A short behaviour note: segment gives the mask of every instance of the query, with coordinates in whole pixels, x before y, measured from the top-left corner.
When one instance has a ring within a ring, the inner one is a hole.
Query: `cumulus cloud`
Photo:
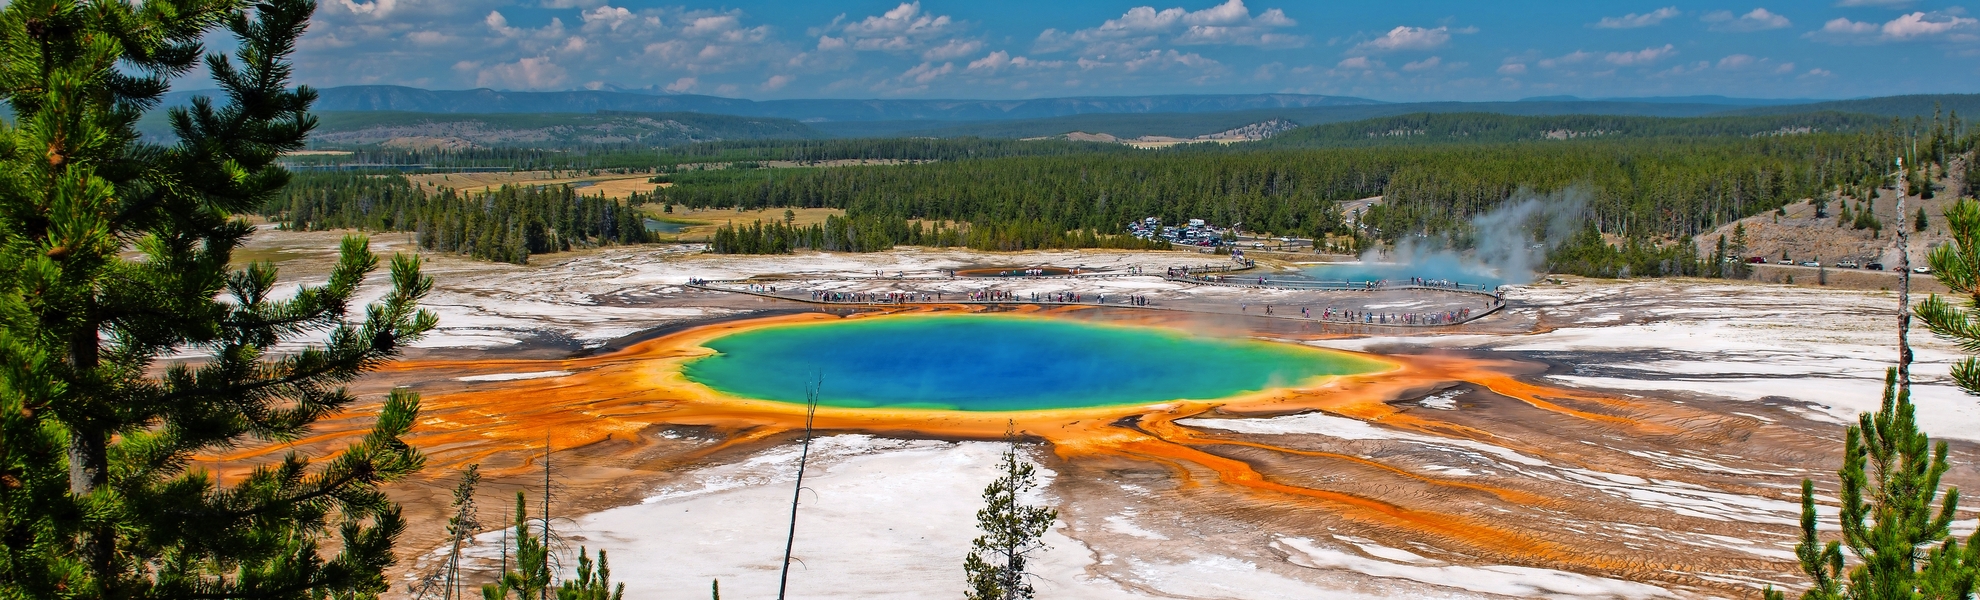
[[[1979,20],[1946,14],[1915,12],[1900,17],[1884,24],[1881,28],[1882,35],[1892,39],[1903,40],[1935,36],[1959,29],[1972,28]]]
[[[1577,51],[1558,57],[1538,60],[1537,65],[1543,68],[1552,69],[1564,66],[1580,64],[1595,58],[1596,54],[1584,51],[1578,50]]]
[[[1946,40],[1972,40],[1972,34],[1968,32],[1980,25],[1980,20],[1941,12],[1911,12],[1881,24],[1853,21],[1844,17],[1827,21],[1821,29],[1804,34],[1805,38],[1836,44],[1875,44],[1893,42]]]
[[[1442,59],[1438,56],[1433,56],[1417,61],[1413,61],[1405,64],[1402,68],[1405,71],[1421,71],[1436,68],[1442,64]]]
[[[1498,68],[1497,72],[1502,75],[1514,76],[1525,74],[1528,70],[1527,65],[1523,63],[1507,63]]]
[[[1620,66],[1635,66],[1653,63],[1677,53],[1673,45],[1667,44],[1661,47],[1653,47],[1631,52],[1612,52],[1605,55],[1604,60],[1612,64]]]
[[[547,57],[539,57],[520,58],[517,62],[499,64],[480,69],[477,75],[476,85],[480,87],[498,87],[508,89],[537,90],[554,88],[564,83],[567,77],[567,71]]]
[[[783,88],[796,78],[790,75],[780,74],[771,76],[758,86],[758,89],[764,91],[775,91]]]
[[[1384,66],[1383,62],[1378,60],[1372,59],[1366,56],[1355,56],[1340,61],[1336,66],[1336,70],[1370,70],[1380,68]]]
[[[980,40],[952,39],[941,45],[929,48],[921,53],[921,57],[925,60],[934,61],[942,61],[955,59],[976,54],[984,45]]]
[[[397,0],[373,0],[366,2],[359,2],[351,0],[338,0],[339,4],[353,14],[377,17],[382,17],[391,13],[397,7]]]
[[[1162,44],[1191,45],[1232,45],[1282,48],[1303,46],[1306,37],[1277,31],[1298,25],[1280,9],[1274,8],[1255,14],[1240,0],[1227,0],[1224,4],[1192,12],[1179,7],[1158,10],[1151,6],[1132,7],[1119,18],[1107,20],[1097,27],[1067,32],[1047,28],[1033,43],[1036,52],[1057,52],[1077,49],[1083,57],[1126,53]]]
[[[1065,61],[1047,60],[1037,60],[1024,56],[1012,56],[1006,51],[999,51],[992,52],[977,60],[969,62],[965,72],[992,74],[1002,71],[1008,68],[1020,70],[1039,69],[1054,69],[1061,68],[1067,65]]]
[[[1841,0],[1836,3],[1836,6],[1843,7],[1899,7],[1911,5],[1914,0]]]
[[[854,49],[865,51],[883,51],[899,53],[918,53],[958,32],[959,24],[948,15],[936,15],[923,11],[920,3],[916,1],[901,4],[883,13],[841,25],[836,28],[842,39]]]
[[[1426,28],[1406,26],[1399,26],[1392,29],[1382,36],[1356,45],[1351,51],[1366,52],[1383,52],[1436,49],[1445,45],[1451,38],[1449,27]]]
[[[635,20],[634,14],[629,10],[622,7],[600,6],[595,9],[581,13],[580,17],[586,28],[601,28],[611,31],[616,31],[622,26]]]
[[[1793,24],[1784,16],[1771,12],[1764,8],[1757,8],[1736,18],[1731,11],[1722,10],[1709,13],[1700,18],[1703,21],[1710,24],[1709,28],[1714,31],[1731,32],[1745,32],[1769,30],[1789,27]]]
[[[1642,14],[1630,13],[1620,17],[1604,17],[1590,27],[1608,29],[1627,29],[1653,26],[1682,14],[1676,7],[1665,7],[1651,12]]]

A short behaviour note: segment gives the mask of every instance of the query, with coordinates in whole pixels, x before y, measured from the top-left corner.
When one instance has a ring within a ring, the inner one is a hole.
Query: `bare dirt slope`
[[[1899,259],[1896,243],[1897,227],[1910,227],[1920,206],[1927,212],[1927,226],[1923,231],[1911,229],[1909,239],[1913,260],[1921,265],[1928,250],[1950,240],[1942,212],[1955,200],[1950,194],[1941,194],[1931,199],[1907,198],[1905,210],[1908,214],[1901,218],[1897,213],[1897,194],[1891,190],[1879,190],[1878,196],[1867,203],[1848,198],[1829,200],[1824,216],[1818,217],[1812,200],[1786,206],[1782,211],[1770,212],[1728,223],[1695,238],[1703,256],[1711,253],[1719,236],[1733,240],[1735,227],[1744,225],[1748,240],[1748,251],[1743,258],[1764,257],[1770,262],[1779,260],[1784,253],[1795,262],[1816,261],[1827,264],[1849,260],[1863,264],[1878,262],[1894,269]],[[1847,204],[1852,215],[1865,205],[1883,226],[1881,230],[1857,229],[1849,222],[1842,222],[1842,204]]]

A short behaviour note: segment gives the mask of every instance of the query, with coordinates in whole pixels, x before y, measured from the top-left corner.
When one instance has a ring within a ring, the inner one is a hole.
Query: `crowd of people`
[[[812,302],[876,303],[894,303],[935,302],[943,300],[944,293],[908,292],[889,292],[883,293],[811,291]]]
[[[1321,311],[1321,320],[1368,324],[1399,325],[1442,325],[1459,323],[1469,319],[1473,310],[1468,307],[1459,309],[1428,313],[1408,312],[1401,313],[1360,311],[1345,309],[1340,309],[1330,306]],[[1305,308],[1301,308],[1303,313],[1310,317]]]
[[[1035,292],[1025,295],[999,290],[987,289],[967,292],[954,301],[963,302],[1017,302],[1070,304],[1075,303],[1105,304],[1109,302],[1108,295],[1103,293],[1090,295],[1082,292]],[[815,290],[810,292],[810,300],[814,302],[852,303],[935,303],[952,301],[945,292],[852,292]],[[1152,300],[1146,296],[1136,295],[1118,296],[1113,297],[1117,303],[1133,306],[1153,306]],[[750,292],[775,293],[775,287],[751,284],[746,287]]]
[[[1018,293],[994,288],[965,292],[905,291],[860,292],[815,290],[809,292],[810,301],[822,303],[890,304],[958,302],[979,303],[1092,304],[1107,305],[1110,300],[1108,294],[1073,291]],[[1401,326],[1433,326],[1463,323],[1474,317],[1474,308],[1468,307],[1432,312],[1385,312],[1330,306],[1317,310],[1299,305],[1299,318],[1342,323]],[[1130,294],[1112,296],[1113,304],[1140,307],[1154,306],[1154,301],[1148,296]],[[1460,289],[1461,285],[1454,281],[1412,277],[1408,282],[1409,286]],[[743,291],[773,295],[779,291],[775,285],[742,283]],[[1278,316],[1284,307],[1264,303],[1261,310],[1264,315]],[[1402,283],[1398,281],[1364,282],[1368,289],[1379,289]],[[1171,276],[1194,276],[1186,268],[1169,268]],[[1248,303],[1240,303],[1240,313],[1250,313],[1252,306]],[[707,285],[709,280],[695,278],[688,281],[694,285]],[[1261,286],[1270,280],[1260,276],[1257,281]],[[1503,298],[1495,298],[1494,304],[1503,303]]]

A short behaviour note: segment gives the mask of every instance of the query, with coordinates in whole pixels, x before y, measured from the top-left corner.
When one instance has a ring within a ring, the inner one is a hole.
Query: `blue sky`
[[[1204,0],[1170,2],[1031,0],[816,1],[732,0],[728,2],[627,0],[321,0],[317,18],[297,53],[299,80],[312,85],[393,84],[439,89],[554,90],[632,88],[750,98],[1026,98],[1054,96],[1285,92],[1357,96],[1391,101],[1496,100],[1563,94],[1596,97],[1711,94],[1774,98],[1841,98],[1916,93],[1980,93],[1980,17],[1961,5],[1925,0],[1872,0],[1649,2]]]

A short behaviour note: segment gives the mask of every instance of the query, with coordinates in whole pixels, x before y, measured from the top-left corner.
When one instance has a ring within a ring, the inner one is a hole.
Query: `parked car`
[[[1880,263],[1873,262],[1866,265],[1865,268],[1869,270],[1881,271],[1884,270],[1884,265]]]
[[[1807,267],[1819,267],[1822,265],[1816,261],[1805,261],[1800,263],[1800,266]]]
[[[1929,274],[1932,270],[1926,266],[1919,266],[1912,269],[1914,273],[1923,274]]]
[[[1763,257],[1756,256],[1748,259],[1747,260],[1748,263],[1757,264],[1764,264],[1768,261]]]
[[[1793,260],[1785,258],[1775,260],[1775,264],[1790,265],[1794,264]]]
[[[1854,269],[1859,268],[1859,264],[1854,261],[1842,261],[1835,264],[1836,268],[1843,268]]]

